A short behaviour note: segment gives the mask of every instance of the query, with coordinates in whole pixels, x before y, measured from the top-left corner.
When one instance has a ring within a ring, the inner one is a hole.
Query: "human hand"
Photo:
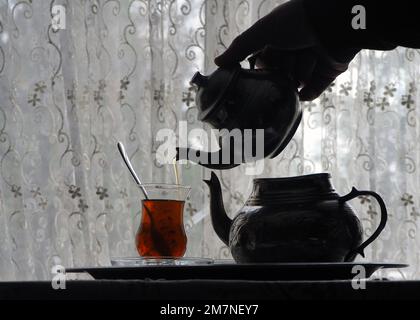
[[[318,38],[306,17],[305,10],[301,0],[292,0],[277,7],[269,14],[262,18],[235,39],[226,51],[215,59],[216,66],[224,67],[234,65],[245,59],[249,55],[258,52],[256,64],[259,68],[277,69],[290,75],[300,86],[299,96],[301,101],[308,101],[316,98],[342,73],[347,70],[349,63],[360,49],[348,48],[324,48],[319,42]]]

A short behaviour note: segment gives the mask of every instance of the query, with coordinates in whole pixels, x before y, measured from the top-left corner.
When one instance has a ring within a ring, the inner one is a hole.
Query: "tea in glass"
[[[139,254],[143,257],[181,257],[185,254],[187,243],[187,239],[183,222],[183,212],[185,200],[189,192],[190,188],[178,185],[143,185],[144,190],[147,192],[147,199],[142,199],[142,213],[141,222],[136,237],[136,246]]]

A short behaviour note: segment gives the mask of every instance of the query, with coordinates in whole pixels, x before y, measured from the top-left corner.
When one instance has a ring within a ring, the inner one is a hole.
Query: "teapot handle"
[[[381,212],[381,219],[379,225],[375,231],[371,236],[371,237],[364,242],[357,248],[349,252],[346,257],[344,261],[349,261],[353,255],[359,254],[363,257],[365,257],[364,250],[371,243],[377,238],[384,228],[386,224],[388,216],[386,207],[384,202],[382,198],[376,193],[372,191],[360,191],[353,187],[350,193],[346,195],[339,198],[340,205],[342,205],[346,202],[359,196],[364,195],[372,196],[376,199],[380,206]]]

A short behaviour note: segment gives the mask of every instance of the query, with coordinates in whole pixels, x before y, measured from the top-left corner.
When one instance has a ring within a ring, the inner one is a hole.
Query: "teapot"
[[[354,187],[349,194],[340,197],[335,191],[330,180],[330,175],[326,173],[315,174],[284,178],[271,178],[253,179],[253,190],[249,198],[232,221],[228,216],[224,208],[220,183],[216,175],[212,172],[210,180],[203,180],[210,188],[210,209],[212,225],[219,238],[228,246],[235,261],[241,263],[268,262],[352,262],[359,253],[364,258],[364,249],[376,239],[386,225],[387,217],[387,211],[383,200],[377,193],[370,191],[359,191]],[[381,218],[378,228],[366,241],[362,243],[363,233],[360,221],[347,201],[362,195],[372,196],[378,201],[381,212]]]
[[[292,138],[300,123],[302,116],[302,112],[299,102],[297,91],[298,86],[290,76],[275,70],[254,68],[256,56],[250,59],[250,69],[245,69],[238,66],[230,68],[219,68],[207,77],[198,72],[192,77],[191,84],[197,87],[196,102],[199,120],[208,123],[212,128],[229,132],[235,129],[241,133],[241,141],[232,147],[233,136],[226,134],[219,139],[219,150],[215,152],[208,152],[186,148],[177,148],[177,160],[190,160],[211,169],[230,169],[243,163],[259,160],[267,157],[274,158],[283,150]],[[258,139],[257,129],[261,129],[263,141]],[[251,133],[247,135],[245,129],[251,129]],[[250,153],[245,151],[248,146]],[[257,151],[260,146],[262,151]]]

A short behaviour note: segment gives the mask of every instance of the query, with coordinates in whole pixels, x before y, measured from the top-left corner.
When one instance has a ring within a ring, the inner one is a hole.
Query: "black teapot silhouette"
[[[364,257],[364,249],[377,238],[385,226],[387,219],[387,211],[383,200],[377,193],[370,191],[359,191],[354,188],[348,195],[340,197],[335,191],[330,181],[330,175],[326,173],[286,178],[254,179],[253,192],[243,207],[232,221],[228,216],[224,208],[220,183],[216,175],[212,172],[210,180],[204,180],[210,189],[210,210],[212,223],[216,233],[223,242],[228,245],[235,261],[242,263],[261,262],[346,262],[353,261],[358,253]],[[381,211],[381,220],[377,230],[362,244],[362,230],[360,222],[351,208],[346,202],[361,195],[373,196],[378,201]]]
[[[229,169],[244,163],[249,162],[250,158],[247,154],[251,155],[253,161],[268,157],[272,158],[277,156],[286,146],[292,138],[300,123],[302,114],[297,93],[297,87],[294,81],[287,75],[273,70],[261,69],[254,69],[254,60],[250,60],[251,69],[244,69],[239,66],[228,69],[220,68],[207,77],[197,72],[190,82],[197,86],[196,104],[199,111],[198,119],[209,124],[215,129],[231,131],[238,128],[242,134],[241,142],[236,144],[232,136],[226,135],[219,140],[220,150],[216,152],[207,152],[185,148],[177,148],[177,160],[190,160],[212,169]],[[263,129],[263,152],[257,152],[257,145],[258,141],[257,129]],[[251,134],[245,134],[245,129],[251,129]],[[248,145],[251,152],[244,152]]]

